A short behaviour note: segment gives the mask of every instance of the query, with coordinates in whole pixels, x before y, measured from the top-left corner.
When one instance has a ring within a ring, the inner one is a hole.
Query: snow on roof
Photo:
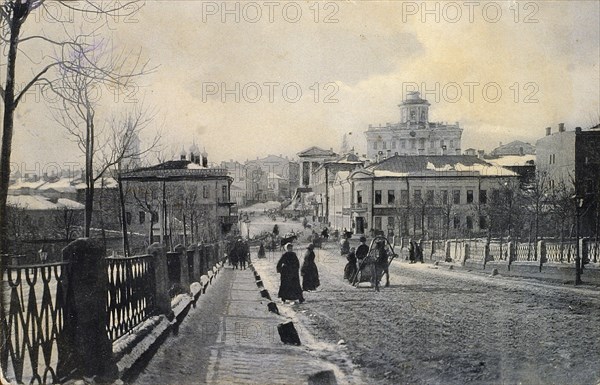
[[[494,159],[486,159],[488,162],[497,166],[505,167],[512,166],[533,166],[536,159],[536,155],[531,155],[523,155],[522,156],[516,155],[510,155],[504,156]]]
[[[78,202],[68,199],[64,198],[60,198],[57,200],[57,204],[61,206],[69,209],[78,210],[84,210],[85,208],[86,207],[82,204]]]
[[[430,162],[428,162],[426,168],[428,170],[439,172],[447,172],[451,171],[462,172],[475,172],[485,176],[517,176],[517,174],[512,171],[496,165],[477,163],[469,165],[465,165],[461,163],[450,164],[446,164],[437,167]]]
[[[40,180],[36,181],[32,181],[20,180],[17,182],[9,186],[9,189],[14,190],[23,188],[36,189],[40,187],[46,183],[45,181],[40,179]]]
[[[7,198],[7,205],[29,210],[53,210],[67,208],[77,210],[84,210],[84,205],[68,199],[58,199],[56,203],[52,202],[47,198],[39,195],[9,195]]]
[[[49,182],[39,187],[38,190],[48,190],[52,189],[59,192],[68,192],[75,193],[76,189],[74,185],[71,184],[72,180],[71,178],[62,178],[53,182]]]
[[[374,173],[375,177],[405,177],[409,176],[409,173],[403,172],[398,172],[383,170],[375,170]]]
[[[103,178],[104,182],[104,187],[107,188],[117,188],[118,186],[118,182],[113,178]],[[86,186],[85,182],[79,182],[81,183],[77,183],[74,187],[78,190],[84,189],[87,187]],[[99,179],[94,182],[94,187],[98,189],[102,187],[102,179]]]

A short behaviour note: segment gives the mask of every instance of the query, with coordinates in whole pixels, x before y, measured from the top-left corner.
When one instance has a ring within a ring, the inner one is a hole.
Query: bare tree
[[[88,45],[86,38],[90,36],[83,33],[73,36],[64,30],[60,32],[60,39],[45,33],[35,34],[35,30],[41,30],[35,21],[27,23],[32,13],[37,10],[44,10],[50,2],[46,0],[1,0],[0,5],[0,53],[6,66],[6,77],[4,82],[0,81],[0,94],[3,104],[2,141],[0,156],[0,250],[6,250],[7,218],[6,205],[8,192],[12,143],[14,128],[15,112],[24,95],[34,86],[50,77],[51,72],[70,59],[62,55],[66,48],[85,49]],[[138,3],[134,1],[116,2],[108,5],[91,1],[85,1],[77,2],[56,0],[51,2],[53,7],[59,6],[74,12],[125,16],[136,12],[140,7],[130,5]],[[24,82],[25,86],[21,89],[17,90],[17,60],[20,56],[26,60],[22,66],[30,68],[34,75]],[[30,54],[40,51],[40,47],[26,44],[35,41],[43,45],[41,59],[33,58]],[[34,34],[26,35],[25,25],[31,25]],[[58,51],[62,54],[53,57],[51,53]],[[60,24],[60,20],[50,20],[49,22]],[[46,10],[48,15],[53,15],[51,11]]]
[[[104,176],[111,169],[119,175],[123,161],[138,158],[157,146],[160,135],[155,135],[150,144],[142,149],[138,145],[140,133],[148,127],[153,118],[147,109],[142,106],[137,106],[117,117],[113,116],[105,119],[105,124],[99,127],[96,116],[100,101],[95,93],[99,85],[110,85],[116,87],[127,87],[133,79],[146,73],[146,63],[140,64],[140,53],[131,56],[127,54],[113,56],[103,48],[104,42],[100,43],[86,50],[74,50],[68,64],[60,66],[60,78],[47,84],[60,98],[59,105],[53,108],[53,116],[55,121],[66,129],[71,139],[76,142],[85,157],[85,212],[84,235],[89,238],[92,220],[95,182]]]

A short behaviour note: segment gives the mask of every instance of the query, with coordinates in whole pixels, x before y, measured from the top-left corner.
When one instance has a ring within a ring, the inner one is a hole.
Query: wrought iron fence
[[[0,362],[5,378],[18,383],[58,383],[57,372],[58,350],[57,342],[64,326],[64,318],[68,311],[65,299],[67,291],[69,262],[58,262],[56,263],[14,266],[5,266],[2,279],[2,309],[0,341]]]
[[[108,297],[107,301],[108,321],[107,330],[112,341],[124,335],[155,313],[155,290],[154,261],[151,255],[142,256],[107,258],[108,280]]]

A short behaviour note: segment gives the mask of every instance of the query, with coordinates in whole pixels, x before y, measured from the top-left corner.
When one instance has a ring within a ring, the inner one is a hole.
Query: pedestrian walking
[[[241,241],[239,247],[238,256],[238,260],[240,264],[240,269],[246,269],[246,265],[248,261],[249,255],[249,248],[247,243],[243,241]]]
[[[265,248],[263,242],[261,242],[259,247],[258,254],[258,258],[260,259],[265,258]]]
[[[318,269],[315,260],[314,246],[311,242],[307,247],[304,257],[303,264],[301,268],[302,282],[302,289],[305,291],[312,291],[317,289],[320,285]]]
[[[409,263],[415,263],[416,257],[416,242],[412,240],[410,240],[409,247]]]
[[[293,301],[297,300],[301,303],[305,302],[302,292],[302,288],[300,284],[299,271],[300,267],[298,258],[296,254],[293,250],[293,245],[289,242],[285,247],[286,251],[277,263],[277,271],[280,275],[280,286],[278,296],[284,302],[287,300]]]
[[[353,246],[347,256],[347,263],[344,269],[344,279],[345,279],[352,283],[353,282],[357,272],[357,259],[354,246]]]
[[[417,262],[424,263],[423,256],[422,240],[421,240],[417,243],[415,243],[415,262]]]
[[[367,257],[369,250],[369,246],[366,245],[366,237],[362,236],[359,238],[360,244],[356,250],[356,256],[358,263],[360,263]]]
[[[240,261],[239,257],[240,253],[240,249],[242,241],[242,238],[238,238],[231,248],[229,255],[229,260],[233,267],[233,269],[238,269],[238,265]]]
[[[329,231],[327,227],[324,227],[323,231],[322,229],[321,235],[325,240],[326,241],[328,240],[329,236]]]

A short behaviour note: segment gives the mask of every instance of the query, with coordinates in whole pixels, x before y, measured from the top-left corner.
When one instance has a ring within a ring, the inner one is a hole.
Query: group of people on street
[[[303,295],[303,291],[312,291],[317,289],[320,285],[318,270],[315,261],[314,245],[312,243],[308,245],[305,253],[303,263],[301,267],[297,256],[293,249],[292,243],[285,244],[285,251],[277,264],[277,271],[280,275],[280,288],[277,296],[283,301],[298,301],[302,304],[305,300]],[[300,283],[300,274],[302,277],[302,286]]]
[[[229,251],[229,259],[230,265],[232,265],[234,269],[238,269],[238,267],[245,270],[246,268],[247,262],[249,262],[250,254],[249,247],[246,241],[245,243],[242,238],[238,238]]]

